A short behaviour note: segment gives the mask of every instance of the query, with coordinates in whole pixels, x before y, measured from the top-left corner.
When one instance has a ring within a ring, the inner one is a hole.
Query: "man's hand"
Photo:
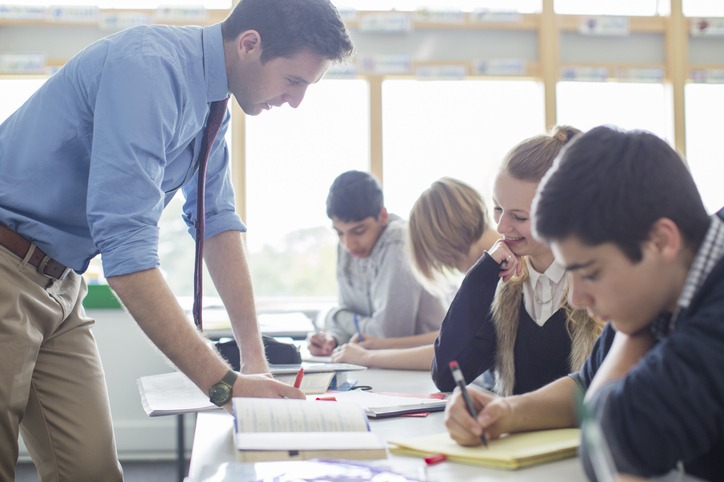
[[[240,374],[235,382],[233,386],[233,397],[273,398],[306,399],[305,394],[300,390],[291,386],[273,379],[269,374],[246,375]],[[231,413],[232,404],[228,402],[223,408]]]
[[[337,340],[327,333],[323,331],[321,331],[311,334],[307,338],[309,352],[313,355],[320,356],[330,356],[335,348],[337,347]]]
[[[478,414],[476,418],[472,417],[468,411],[460,390],[456,387],[451,398],[446,407],[445,414],[445,425],[451,437],[459,444],[465,446],[476,446],[482,443],[480,437],[484,432],[488,439],[496,438],[509,431],[508,422],[512,415],[512,407],[505,398],[498,398],[491,394],[480,391],[473,387],[468,387],[468,391]]]

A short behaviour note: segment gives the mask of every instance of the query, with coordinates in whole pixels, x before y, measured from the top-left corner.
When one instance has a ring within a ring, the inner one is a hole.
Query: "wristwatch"
[[[222,380],[212,386],[209,391],[210,401],[216,405],[221,407],[230,401],[232,397],[232,387],[237,378],[237,374],[234,370],[229,370],[222,379]]]

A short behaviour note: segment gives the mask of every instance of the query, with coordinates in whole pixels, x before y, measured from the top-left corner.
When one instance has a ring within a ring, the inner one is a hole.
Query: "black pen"
[[[468,393],[465,380],[457,361],[454,360],[449,363],[449,367],[456,383],[460,390],[468,411],[471,416],[475,419],[477,416],[470,394]],[[488,441],[484,430],[480,437],[481,441],[485,447],[488,447]]]

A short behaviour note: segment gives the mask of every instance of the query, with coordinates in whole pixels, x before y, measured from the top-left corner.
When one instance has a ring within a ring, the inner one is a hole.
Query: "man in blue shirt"
[[[270,379],[260,338],[241,234],[246,228],[236,213],[225,136],[228,112],[212,147],[206,175],[205,202],[206,234],[205,261],[229,314],[242,357],[242,374],[234,373],[194,329],[158,270],[158,221],[164,207],[180,189],[185,197],[184,217],[194,235],[199,150],[210,104],[232,94],[246,114],[253,115],[285,103],[296,109],[309,86],[319,80],[332,63],[348,58],[353,47],[338,13],[328,0],[242,0],[223,23],[205,27],[144,26],[125,30],[94,43],[72,59],[0,126],[0,447],[0,480],[13,480],[20,429],[43,480],[122,480],[122,473],[116,455],[103,372],[91,330],[81,304],[86,288],[80,275],[99,252],[108,282],[144,331],[169,359],[217,403],[228,408],[228,396],[218,397],[220,391],[237,396],[302,398],[303,392]]]

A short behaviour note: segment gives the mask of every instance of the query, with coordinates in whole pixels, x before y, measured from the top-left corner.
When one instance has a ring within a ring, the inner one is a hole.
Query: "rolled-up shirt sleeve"
[[[164,194],[161,187],[166,160],[165,147],[171,140],[180,118],[173,90],[148,88],[154,85],[173,85],[175,64],[158,56],[126,57],[110,58],[105,62],[99,82],[94,113],[92,151],[88,182],[87,215],[92,236],[101,254],[106,276],[121,275],[148,269],[158,266],[158,221],[164,206]]]

